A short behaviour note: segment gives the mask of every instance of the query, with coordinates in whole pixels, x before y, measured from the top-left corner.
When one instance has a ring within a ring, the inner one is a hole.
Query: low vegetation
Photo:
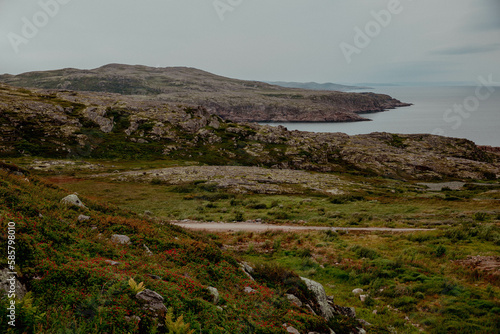
[[[369,333],[379,332],[408,333],[418,333],[422,331],[430,333],[497,333],[500,326],[500,260],[498,256],[500,227],[495,224],[462,226],[438,231],[407,234],[365,234],[326,232],[294,233],[270,232],[262,234],[252,233],[221,233],[217,240],[223,243],[248,262],[257,263],[273,263],[320,282],[339,305],[356,307],[357,315],[373,325],[367,328]],[[487,269],[471,265],[463,260],[481,253],[484,258],[496,256],[495,267]],[[363,288],[364,302],[351,291],[357,288]],[[282,278],[275,273],[276,269],[267,269],[266,276]]]
[[[64,206],[58,201],[67,194],[57,186],[27,174],[23,169],[7,164],[2,174],[0,203],[3,229],[8,221],[16,221],[19,252],[18,274],[31,292],[19,302],[19,317],[24,331],[41,333],[72,328],[73,332],[113,332],[162,331],[170,326],[181,333],[197,332],[210,333],[282,333],[284,319],[300,331],[315,328],[320,332],[329,327],[343,334],[359,325],[348,318],[338,317],[329,323],[293,308],[284,296],[291,293],[305,300],[311,295],[298,276],[308,277],[322,283],[337,305],[356,308],[357,315],[371,324],[367,329],[369,333],[417,333],[421,330],[432,333],[496,333],[499,327],[500,293],[499,259],[500,231],[495,182],[469,183],[461,190],[428,191],[416,184],[377,178],[347,177],[353,186],[343,196],[312,191],[294,194],[242,194],[230,192],[203,181],[173,185],[159,181],[148,183],[121,182],[89,177],[89,170],[75,170],[66,166],[43,171],[44,178],[84,197],[88,209]],[[183,219],[206,221],[259,221],[277,224],[315,225],[342,227],[433,227],[434,231],[409,233],[361,233],[337,231],[290,233],[274,232],[194,233],[169,225],[166,221]],[[134,295],[145,288],[154,290],[165,297],[165,304],[172,314],[166,318],[157,318],[141,308]],[[96,162],[106,169],[126,170],[162,166],[157,163]],[[236,260],[249,262],[254,268],[255,283],[251,281],[239,270]],[[131,236],[131,245],[115,244],[109,241],[112,234],[123,234]],[[221,301],[215,306],[207,290],[208,285],[216,287],[221,294]],[[248,285],[259,291],[258,295],[244,293],[243,288]],[[356,288],[363,288],[364,302],[351,291]],[[92,216],[90,221],[80,223],[76,218],[81,214]],[[31,160],[24,158],[16,161],[27,166],[33,166]],[[372,185],[361,192],[358,185],[364,181]],[[143,244],[154,253],[148,257]]]
[[[161,220],[147,220],[134,213],[100,201],[82,198],[86,207],[68,206],[60,201],[68,193],[14,166],[3,164],[0,174],[0,227],[6,232],[9,221],[15,222],[16,237],[15,242],[16,256],[15,271],[21,283],[25,284],[29,292],[16,301],[16,328],[7,324],[7,308],[9,301],[4,294],[0,301],[0,330],[4,333],[256,333],[284,333],[283,319],[292,317],[298,329],[325,329],[327,324],[323,318],[294,309],[286,299],[280,289],[267,287],[266,277],[253,282],[241,270],[235,258],[220,250],[221,244],[202,234],[191,233]],[[163,303],[170,309],[165,316],[159,315],[143,304],[137,297],[146,288],[163,296]],[[207,286],[218,288],[220,300],[215,304]],[[131,243],[116,243],[112,235],[128,235]],[[7,234],[1,233],[0,244],[3,250],[7,247]],[[7,257],[2,257],[0,267],[7,267]],[[252,287],[253,294],[244,292],[244,287]],[[78,219],[82,215],[89,218]]]

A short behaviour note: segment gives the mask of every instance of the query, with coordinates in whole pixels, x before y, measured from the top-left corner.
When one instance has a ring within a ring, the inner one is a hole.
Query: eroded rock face
[[[320,314],[323,317],[328,321],[334,317],[334,314],[328,302],[327,296],[323,286],[319,283],[314,281],[307,278],[301,277],[301,278],[305,283],[308,288],[314,295],[319,308]]]

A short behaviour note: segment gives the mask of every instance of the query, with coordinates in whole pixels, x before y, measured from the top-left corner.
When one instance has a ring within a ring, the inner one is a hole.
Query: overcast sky
[[[500,82],[500,0],[221,0],[0,0],[0,73],[18,74],[22,72],[70,67],[81,68],[94,68],[110,63],[139,64],[153,66],[187,66],[234,78],[268,81],[308,81],[349,83],[372,82],[435,82],[456,81],[475,82],[478,76],[491,75]],[[373,13],[381,13],[377,21]]]

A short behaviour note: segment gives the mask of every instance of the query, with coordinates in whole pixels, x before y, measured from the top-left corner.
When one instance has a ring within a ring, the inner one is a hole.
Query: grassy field
[[[275,224],[358,227],[428,227],[436,230],[426,232],[404,233],[360,233],[312,232],[294,233],[276,232],[254,233],[247,232],[219,233],[190,232],[190,237],[221,245],[232,258],[251,263],[263,279],[262,286],[285,293],[289,289],[279,284],[279,274],[291,269],[301,276],[313,279],[323,284],[328,294],[333,296],[336,304],[356,308],[357,315],[371,324],[366,330],[371,333],[500,333],[500,228],[499,189],[494,182],[482,184],[469,183],[461,190],[427,191],[414,183],[378,178],[367,178],[344,174],[339,176],[352,183],[349,193],[335,195],[312,191],[305,193],[272,195],[228,192],[204,181],[172,185],[153,182],[146,183],[113,181],[108,178],[91,178],[96,171],[65,166],[54,170],[37,171],[48,182],[53,182],[70,192],[76,192],[95,203],[107,202],[156,222],[167,220],[230,221],[260,220]],[[96,172],[105,172],[159,168],[175,165],[175,162],[126,163],[92,161],[103,166]],[[356,288],[363,288],[364,302],[351,291]],[[484,268],[476,264],[489,259],[493,261],[492,267]],[[345,333],[346,324],[339,320],[337,333]],[[188,313],[188,319],[194,323],[203,321]],[[30,161],[16,161],[29,166]],[[472,256],[481,261],[473,263]]]
[[[0,258],[0,268],[9,268],[30,292],[23,296],[16,287],[17,300],[2,294],[0,301],[0,333],[124,333],[245,333],[284,334],[283,322],[293,322],[296,329],[325,333],[330,326],[342,326],[294,307],[278,289],[267,288],[266,279],[250,280],[239,267],[237,259],[220,249],[221,244],[200,233],[192,233],[162,221],[141,218],[136,214],[110,204],[84,197],[80,198],[87,207],[65,204],[60,201],[69,193],[14,166],[2,164],[0,170],[0,228],[6,232],[9,226],[15,226],[15,242],[5,233],[0,234],[0,247],[6,250],[8,245],[15,248],[15,256]],[[151,303],[142,301],[138,296],[142,286],[161,295],[163,308],[152,308]],[[8,324],[9,305],[15,305],[15,327]],[[129,243],[119,243],[113,240],[116,234],[129,236]],[[208,287],[217,288],[220,300],[215,300]],[[297,282],[301,282],[296,274],[289,274]],[[252,293],[245,292],[245,288],[252,288]],[[82,215],[88,216],[85,220],[78,219]],[[349,331],[345,325],[343,331]]]
[[[324,226],[367,227],[428,227],[451,226],[470,221],[494,221],[499,219],[498,196],[499,192],[477,187],[472,190],[432,192],[422,191],[400,191],[395,193],[382,189],[378,189],[370,194],[366,192],[343,195],[328,195],[321,193],[282,195],[242,194],[229,193],[206,183],[194,183],[178,185],[165,185],[150,183],[114,182],[84,178],[52,177],[48,180],[58,183],[67,189],[96,199],[105,200],[125,208],[141,213],[148,211],[154,216],[173,220],[226,221],[260,220],[272,223]]]

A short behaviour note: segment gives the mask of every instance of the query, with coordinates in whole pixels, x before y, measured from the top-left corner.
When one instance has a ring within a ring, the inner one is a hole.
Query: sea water
[[[363,122],[321,123],[267,123],[271,125],[282,125],[291,130],[295,130],[315,132],[342,132],[350,135],[365,134],[373,132],[385,132],[407,134],[436,134],[458,138],[465,138],[473,141],[479,145],[488,145],[500,147],[500,87],[483,87],[480,91],[481,100],[476,97],[477,86],[429,87],[381,86],[374,89],[364,90],[389,95],[403,102],[412,103],[412,106],[399,108],[382,112],[360,115],[371,120]]]

